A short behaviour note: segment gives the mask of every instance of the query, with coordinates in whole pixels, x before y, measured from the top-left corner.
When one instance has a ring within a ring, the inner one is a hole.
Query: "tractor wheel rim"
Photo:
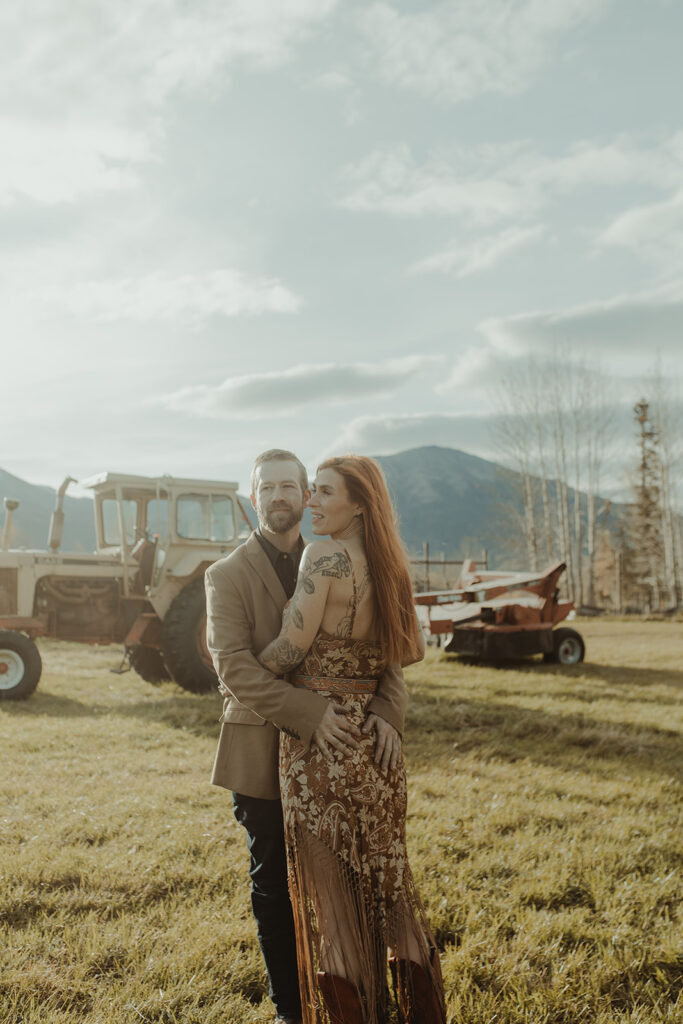
[[[214,668],[212,659],[207,644],[207,618],[205,614],[200,620],[197,631],[197,648],[202,662],[210,668]]]
[[[25,667],[23,659],[13,650],[0,648],[0,690],[9,690],[14,688],[22,681],[25,671]]]
[[[574,638],[569,637],[563,640],[560,645],[558,651],[558,656],[561,663],[566,664],[570,664],[579,663],[581,652],[580,643]]]

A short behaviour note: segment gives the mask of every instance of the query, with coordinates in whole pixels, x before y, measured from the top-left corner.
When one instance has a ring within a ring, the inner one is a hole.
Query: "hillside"
[[[51,515],[55,505],[56,491],[48,486],[31,484],[0,469],[0,500],[6,497],[18,500],[21,504],[14,514],[11,547],[46,548]],[[65,515],[62,550],[83,551],[93,551],[96,545],[93,512],[93,504],[91,498],[75,498],[66,494],[63,507]],[[5,508],[0,506],[0,522],[4,524]]]
[[[385,473],[399,516],[403,539],[411,552],[421,551],[425,541],[429,542],[431,558],[441,553],[478,557],[482,547],[488,548],[491,559],[498,559],[504,552],[504,534],[514,534],[516,516],[510,511],[516,501],[515,474],[510,474],[497,464],[455,449],[436,446],[428,446],[377,458]]]
[[[387,477],[399,514],[404,539],[410,551],[421,551],[424,542],[429,541],[432,556],[445,552],[451,555],[471,554],[477,557],[482,547],[488,547],[491,558],[501,555],[499,513],[504,503],[510,508],[515,486],[496,464],[454,449],[433,446],[414,449],[390,456],[378,457]],[[55,491],[49,487],[30,484],[0,469],[0,497],[17,498],[21,504],[14,517],[12,546],[43,548],[46,544],[50,518],[55,502]],[[67,495],[64,502],[65,524],[62,550],[93,550],[95,543],[92,502],[90,498],[73,498]]]
[[[425,541],[430,543],[430,557],[479,557],[483,547],[488,550],[489,564],[495,566],[520,564],[520,492],[517,475],[490,461],[450,448],[429,445],[376,459],[384,469],[399,516],[402,535],[411,554],[421,553]],[[0,497],[15,497],[22,503],[14,518],[12,547],[45,547],[55,496],[53,488],[31,484],[0,470]],[[92,502],[90,498],[73,498],[67,495],[64,503],[65,523],[62,550],[93,550],[95,543]],[[307,515],[304,520],[304,534],[310,537],[310,521]],[[249,502],[245,499],[243,505],[250,512]],[[4,522],[4,509],[0,514]]]

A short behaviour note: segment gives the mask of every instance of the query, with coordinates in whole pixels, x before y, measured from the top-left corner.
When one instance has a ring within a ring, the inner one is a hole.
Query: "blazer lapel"
[[[258,574],[280,611],[284,609],[287,599],[283,586],[268,556],[254,533],[252,533],[245,543],[245,550],[249,560],[251,568]]]

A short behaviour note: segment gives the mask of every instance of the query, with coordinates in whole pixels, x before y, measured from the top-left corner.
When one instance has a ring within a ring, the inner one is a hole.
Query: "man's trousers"
[[[246,830],[250,860],[251,896],[253,913],[257,923],[258,937],[270,982],[270,995],[280,1017],[299,1017],[301,1013],[294,925],[288,889],[282,808],[280,800],[261,799],[233,793],[234,812],[237,820]]]

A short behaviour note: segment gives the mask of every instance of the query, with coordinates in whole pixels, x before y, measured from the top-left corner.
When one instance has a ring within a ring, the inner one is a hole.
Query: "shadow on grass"
[[[581,713],[530,709],[489,699],[478,700],[459,696],[456,688],[451,689],[442,676],[413,685],[406,732],[406,750],[413,765],[427,768],[446,765],[457,755],[474,750],[484,759],[500,759],[512,762],[525,759],[556,767],[584,767],[588,757],[599,763],[623,766],[625,772],[639,771],[683,778],[683,742],[678,732],[668,729],[592,718]],[[142,700],[110,705],[99,703],[91,705],[69,698],[39,691],[27,702],[1,702],[0,709],[11,717],[99,718],[101,714],[152,721],[204,738],[219,739],[221,704],[218,694],[194,695],[175,690],[172,684],[166,684]],[[670,670],[625,669],[586,664],[573,667],[559,667],[537,662],[515,662],[514,670],[541,676],[556,675],[566,679],[569,687],[573,677],[589,675],[616,687],[621,683],[644,685],[656,683],[681,687],[680,674]],[[440,664],[447,666],[451,658]]]
[[[0,924],[12,928],[31,927],[40,916],[46,919],[67,915],[71,918],[82,917],[94,912],[101,920],[117,920],[125,913],[143,914],[150,909],[166,905],[171,915],[173,907],[179,903],[188,904],[201,900],[208,902],[225,899],[226,889],[238,888],[244,884],[234,871],[226,875],[186,875],[178,872],[160,877],[132,874],[123,878],[87,879],[79,873],[67,873],[41,879],[40,883],[28,891],[3,892],[0,896]]]
[[[0,701],[0,714],[19,717],[40,717],[44,715],[58,717],[95,717],[98,712],[96,706],[84,703],[74,699],[50,693],[49,691],[36,691],[32,696],[25,700],[6,700]]]
[[[586,661],[574,666],[562,666],[540,660],[522,659],[499,661],[486,661],[479,659],[470,659],[454,655],[445,655],[440,665],[466,665],[474,668],[483,667],[489,670],[512,671],[533,675],[572,679],[589,676],[591,680],[607,683],[612,686],[645,686],[660,685],[683,689],[683,670],[648,668],[640,666],[610,666]]]
[[[173,727],[185,729],[201,736],[215,735],[217,740],[220,728],[219,719],[222,709],[222,702],[218,694],[195,695],[173,688],[173,692],[158,692],[143,700],[114,704],[99,702],[88,703],[45,691],[37,691],[26,701],[0,701],[0,717],[4,712],[11,718],[40,718],[44,716],[64,719],[85,718],[96,719],[105,715],[140,719],[165,723]],[[173,684],[168,684],[169,691]]]
[[[523,708],[512,704],[453,696],[452,702],[445,700],[441,689],[439,696],[417,695],[410,700],[406,731],[406,750],[412,766],[426,769],[441,767],[460,755],[474,751],[482,758],[513,762],[524,759],[559,768],[585,768],[587,760],[591,758],[591,768],[621,766],[627,774],[639,771],[683,779],[683,742],[679,733],[668,729],[595,719],[576,712],[563,714],[558,712]]]

